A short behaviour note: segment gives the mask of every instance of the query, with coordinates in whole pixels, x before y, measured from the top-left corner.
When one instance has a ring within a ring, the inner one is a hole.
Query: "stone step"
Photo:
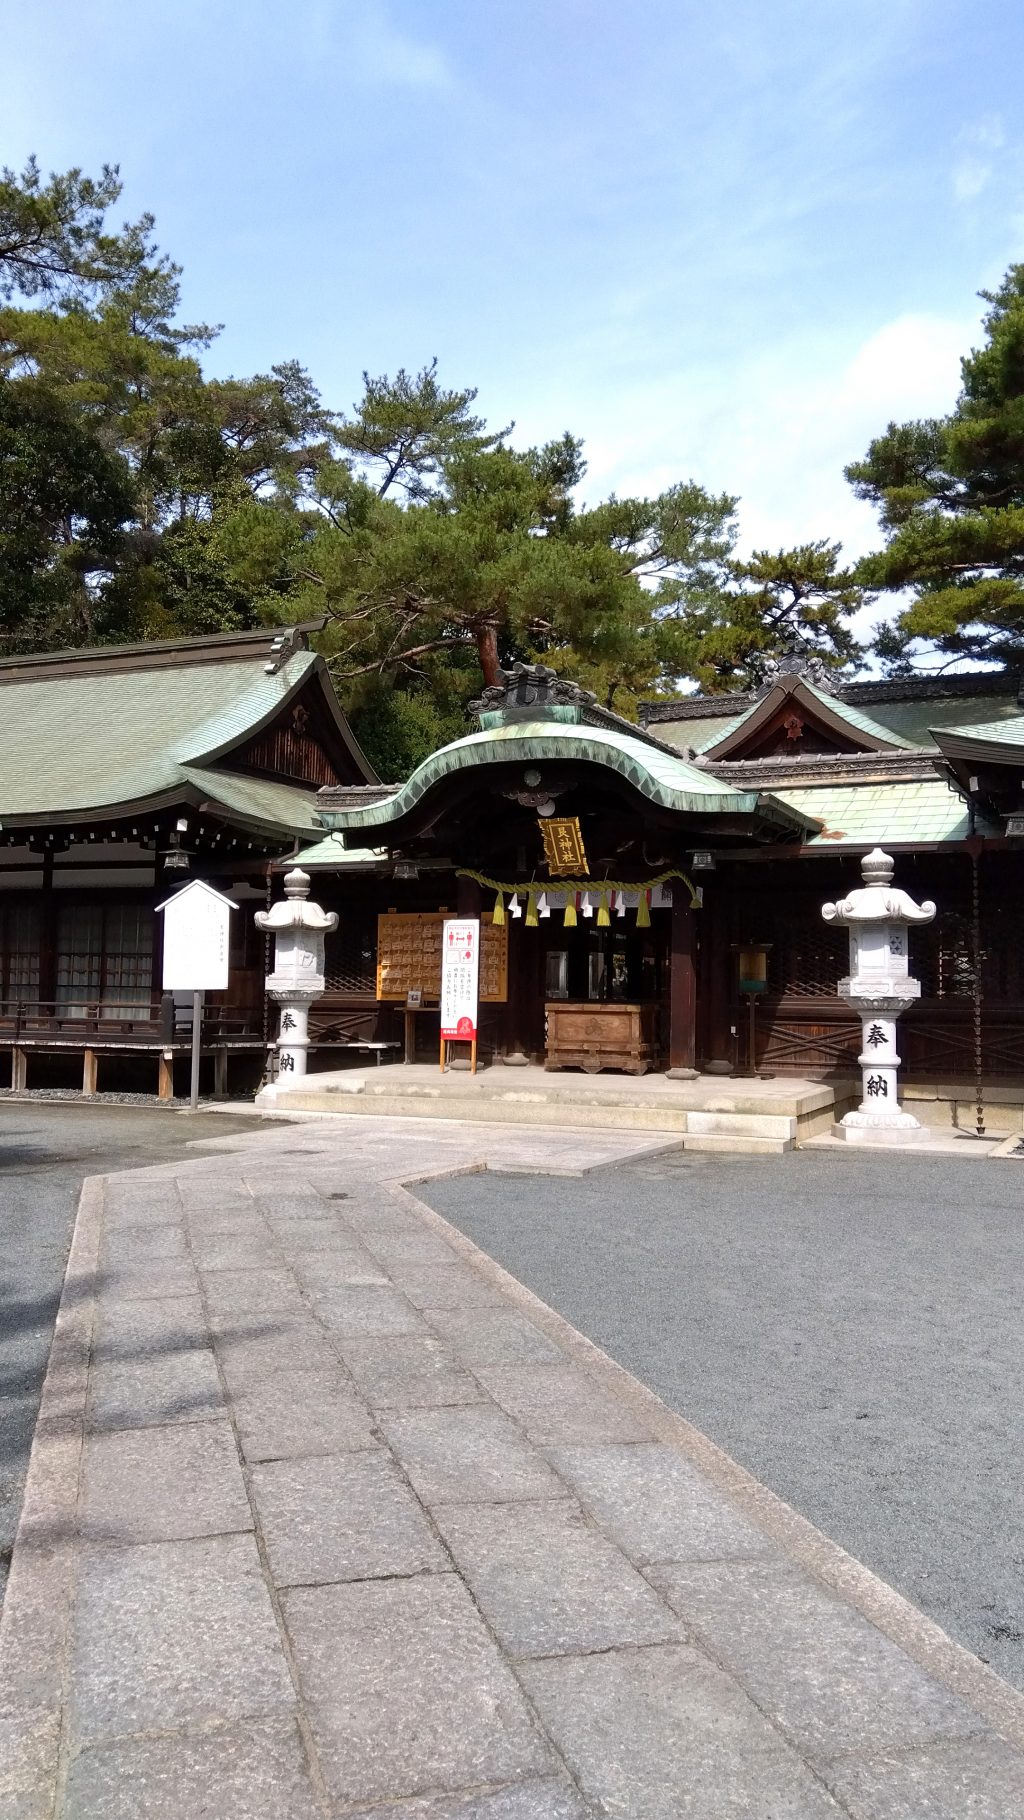
[[[318,1091],[295,1089],[275,1101],[276,1109],[358,1116],[440,1119],[477,1123],[663,1131],[682,1135],[686,1128],[687,1112],[682,1108],[617,1104],[606,1100],[587,1103],[537,1100],[533,1095],[470,1096],[447,1093],[386,1094],[380,1091],[353,1094],[334,1090]]]
[[[800,1123],[797,1117],[768,1113],[709,1111],[688,1111],[686,1129],[688,1134],[767,1137],[765,1138],[796,1139]]]
[[[727,1134],[688,1133],[683,1139],[683,1148],[688,1151],[718,1153],[738,1155],[781,1155],[795,1148],[795,1138],[737,1133],[731,1135]]]

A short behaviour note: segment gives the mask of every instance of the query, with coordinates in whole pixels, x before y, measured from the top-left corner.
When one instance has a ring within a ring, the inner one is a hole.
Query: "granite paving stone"
[[[478,1372],[481,1382],[502,1408],[524,1428],[529,1438],[541,1446],[568,1443],[626,1443],[649,1439],[652,1430],[630,1407],[574,1364],[507,1367],[479,1366]]]
[[[566,1497],[567,1489],[538,1451],[527,1442],[507,1415],[489,1404],[379,1414],[380,1427],[402,1463],[417,1493],[428,1504]]]
[[[812,1762],[820,1762],[845,1750],[868,1751],[923,1743],[942,1736],[963,1736],[980,1729],[978,1714],[934,1679],[865,1618],[789,1563],[775,1561],[702,1565],[672,1565],[649,1568],[649,1576],[687,1625],[703,1639]]]
[[[148,1262],[140,1257],[110,1264],[98,1271],[97,1292],[100,1300],[144,1300],[187,1297],[198,1292],[198,1280],[194,1266],[189,1258],[157,1258]]]
[[[330,1372],[338,1367],[338,1356],[322,1326],[308,1312],[297,1315],[284,1311],[268,1311],[264,1317],[245,1316],[213,1322],[213,1337],[219,1363],[232,1395],[239,1395],[247,1388],[295,1371],[316,1370]]]
[[[353,1248],[345,1250],[337,1249],[323,1253],[299,1252],[291,1263],[296,1276],[309,1296],[321,1299],[353,1287],[392,1288],[390,1279],[369,1251]]]
[[[486,1394],[477,1380],[459,1363],[444,1343],[430,1332],[425,1334],[341,1339],[338,1347],[357,1384],[371,1406],[376,1409],[429,1407],[486,1402]]]
[[[208,1733],[190,1733],[146,1739],[126,1739],[85,1749],[71,1763],[63,1820],[203,1820],[321,1820],[322,1810],[316,1796],[296,1721],[285,1719],[253,1722]]]
[[[101,1301],[97,1308],[93,1352],[94,1361],[125,1360],[133,1362],[208,1347],[210,1335],[202,1302],[197,1294],[187,1297],[146,1300]]]
[[[111,1265],[115,1266],[137,1261],[148,1263],[156,1259],[187,1259],[189,1251],[185,1228],[180,1218],[152,1228],[141,1226],[110,1226],[109,1219],[105,1222],[104,1233],[99,1253],[99,1267],[101,1272]]]
[[[387,1285],[385,1280],[380,1286],[351,1286],[336,1288],[317,1296],[315,1304],[317,1317],[329,1331],[342,1337],[412,1333],[429,1331],[420,1315],[399,1292]]]
[[[351,1815],[349,1820],[589,1820],[595,1813],[569,1784],[548,1777],[485,1792],[425,1797],[395,1805],[379,1806]]]
[[[411,1231],[382,1231],[369,1236],[365,1242],[387,1269],[401,1265],[428,1267],[448,1267],[458,1260],[458,1255],[450,1244],[440,1235],[421,1226]]]
[[[681,1644],[579,1656],[558,1657],[521,1664],[519,1674],[550,1736],[565,1758],[573,1775],[600,1815],[631,1820],[814,1820],[847,1820],[839,1806],[734,1682],[699,1653]]]
[[[321,1217],[298,1218],[291,1216],[278,1218],[272,1214],[265,1215],[267,1226],[274,1234],[285,1256],[289,1258],[298,1253],[312,1251],[321,1255],[336,1251],[358,1253],[361,1249],[353,1231],[338,1217],[328,1215],[321,1203]]]
[[[325,1453],[374,1445],[371,1418],[364,1401],[339,1366],[332,1370],[301,1369],[264,1380],[238,1392],[232,1404],[245,1460],[254,1462]]]
[[[654,1442],[628,1446],[556,1447],[548,1455],[604,1529],[635,1562],[646,1563],[767,1556],[776,1552],[767,1535],[749,1521],[677,1449]]]
[[[284,1191],[264,1192],[257,1190],[254,1204],[261,1215],[271,1221],[290,1220],[323,1219],[332,1207],[320,1194],[312,1190],[302,1193]],[[340,1209],[342,1202],[332,1204]]]
[[[131,1193],[124,1191],[116,1184],[108,1181],[104,1193],[104,1228],[109,1233],[180,1224],[182,1217],[182,1205],[175,1185],[137,1185]]]
[[[90,1547],[82,1551],[75,1616],[72,1740],[290,1712],[295,1699],[253,1536],[249,1534],[130,1547]]]
[[[598,1134],[491,1132],[353,1117],[327,1124],[261,1126],[181,1165],[174,1178],[116,1178],[83,1203],[0,1637],[0,1815],[6,1820],[420,1820],[896,1820],[1015,1820],[1024,1809],[1024,1757],[989,1729],[983,1713],[1011,1711],[977,1664],[972,1706],[803,1570],[698,1469],[699,1442],[659,1442],[660,1418],[526,1296],[508,1293],[385,1179],[487,1154],[535,1164],[538,1145],[589,1163]]]
[[[226,1241],[235,1238],[241,1240],[248,1236],[255,1238],[263,1237],[269,1229],[268,1224],[255,1210],[250,1200],[243,1205],[230,1205],[223,1207],[212,1205],[186,1210],[185,1218],[191,1238],[212,1240],[219,1237]]]
[[[564,1362],[564,1353],[532,1323],[515,1310],[448,1310],[436,1309],[429,1314],[430,1324],[469,1365],[508,1365]]]
[[[527,1703],[484,1626],[466,1589],[453,1573],[407,1579],[302,1589],[283,1594],[284,1610],[318,1751],[334,1800],[351,1806],[534,1777],[555,1771],[556,1760],[534,1724]]]
[[[914,1750],[868,1757],[853,1755],[827,1767],[823,1778],[844,1805],[853,1820],[1016,1820],[1024,1811],[1024,1757],[999,1737],[990,1735],[925,1746]]]
[[[504,1308],[504,1296],[477,1273],[457,1263],[426,1265],[393,1262],[388,1266],[394,1282],[416,1307],[426,1310],[443,1309]]]
[[[95,1364],[90,1375],[88,1425],[93,1429],[123,1429],[169,1423],[193,1422],[225,1415],[224,1399],[212,1348],[199,1348],[146,1359],[134,1364],[127,1360]]]
[[[278,1268],[235,1269],[203,1272],[203,1287],[211,1317],[224,1317],[285,1311],[300,1313],[305,1307],[300,1290],[290,1269]]]
[[[243,1232],[218,1230],[211,1232],[193,1232],[191,1238],[192,1255],[202,1273],[267,1268],[280,1268],[283,1262],[281,1250],[270,1229],[262,1230],[257,1227]]]
[[[504,1647],[516,1658],[604,1650],[617,1645],[658,1643],[684,1640],[683,1626],[622,1553],[597,1530],[577,1505],[564,1499],[535,1503],[442,1506],[433,1513],[451,1554]]]
[[[227,1420],[92,1434],[86,1440],[83,1455],[80,1531],[86,1539],[139,1543],[211,1535],[253,1528],[231,1424]]]
[[[253,1491],[273,1578],[280,1587],[448,1570],[451,1564],[416,1500],[385,1450],[380,1449],[285,1460],[255,1466],[252,1475]]]

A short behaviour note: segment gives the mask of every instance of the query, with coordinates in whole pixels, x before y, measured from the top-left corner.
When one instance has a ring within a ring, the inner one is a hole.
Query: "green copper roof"
[[[285,829],[299,836],[317,831],[319,824],[315,810],[315,791],[286,783],[219,769],[182,766],[181,777],[203,793],[203,799],[227,809],[233,817],[266,827]]]
[[[998,719],[964,724],[949,725],[937,730],[965,739],[1011,747],[1024,746],[1024,716],[1013,702],[1014,713]]]
[[[0,766],[0,823],[7,818],[71,816],[174,793],[206,759],[243,739],[276,713],[318,661],[310,651],[297,651],[269,675],[261,658],[129,668],[112,664],[109,672],[70,665],[65,675],[15,676],[0,685],[0,725],[4,757]],[[258,807],[261,820],[265,809],[283,809],[285,827],[316,827],[312,813],[300,812],[300,802],[313,802],[314,793],[243,777],[203,771],[200,782],[211,798]]]
[[[340,833],[332,833],[302,850],[295,857],[280,865],[297,866],[305,870],[330,869],[346,870],[365,866],[369,868],[388,861],[387,851],[382,849],[344,847]]]
[[[968,811],[964,800],[938,777],[911,782],[895,782],[886,784],[809,786],[798,789],[780,788],[775,793],[791,807],[824,823],[822,831],[808,838],[807,845],[816,848],[885,845],[915,845],[964,840],[970,832]],[[978,833],[996,832],[978,824]]]
[[[903,735],[910,744],[928,750],[933,750],[932,730],[955,729],[960,732],[974,731],[975,720],[986,725],[1020,718],[1020,711],[1015,694],[1001,695],[928,699],[872,704],[872,714],[877,717],[879,724]],[[968,726],[963,724],[966,717],[970,717]]]
[[[810,683],[806,678],[801,678],[802,689],[819,704],[825,712],[849,726],[852,734],[861,733],[895,748],[911,748],[916,743],[860,710]],[[766,697],[739,713],[722,722],[717,719],[693,723],[700,732],[699,739],[693,741],[694,749],[702,753],[710,753],[719,740],[736,731],[762,711]]]
[[[425,760],[393,795],[364,807],[341,810],[319,809],[321,820],[328,826],[355,831],[398,822],[438,781],[485,763],[560,761],[590,762],[613,770],[632,784],[642,796],[661,807],[688,813],[750,813],[765,808],[766,799],[755,791],[741,791],[721,782],[682,759],[629,734],[583,724],[572,725],[541,718],[478,731],[440,749]]]

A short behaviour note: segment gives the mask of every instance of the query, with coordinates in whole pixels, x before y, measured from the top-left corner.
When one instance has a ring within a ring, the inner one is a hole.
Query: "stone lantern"
[[[274,969],[266,978],[266,990],[281,1006],[277,1047],[277,1084],[279,1089],[305,1077],[307,1065],[309,1005],[325,991],[325,935],[338,926],[338,913],[324,911],[318,904],[309,901],[310,877],[298,867],[287,873],[284,882],[285,900],[255,914],[256,928],[275,937]]]
[[[849,929],[850,975],[839,982],[838,991],[862,1019],[862,1100],[860,1106],[846,1115],[834,1131],[852,1143],[898,1145],[927,1137],[927,1130],[911,1115],[900,1109],[898,1099],[899,1057],[896,1046],[897,1015],[921,996],[920,982],[909,975],[908,926],[932,922],[937,906],[929,900],[918,906],[906,892],[892,886],[894,859],[877,847],[862,859],[863,888],[854,889],[845,899],[822,906],[823,919]]]

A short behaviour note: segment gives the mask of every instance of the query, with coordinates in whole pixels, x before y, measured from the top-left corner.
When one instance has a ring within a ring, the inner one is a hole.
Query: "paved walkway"
[[[569,1169],[641,1152],[640,1139],[348,1119],[235,1138],[193,1162],[90,1181],[84,1190],[44,1394],[0,1636],[0,1817],[4,1820],[306,1820],[331,1814],[394,1820],[678,1820],[826,1820],[1016,1820],[1024,1806],[1024,1699],[736,1466],[397,1183],[477,1162]]]

